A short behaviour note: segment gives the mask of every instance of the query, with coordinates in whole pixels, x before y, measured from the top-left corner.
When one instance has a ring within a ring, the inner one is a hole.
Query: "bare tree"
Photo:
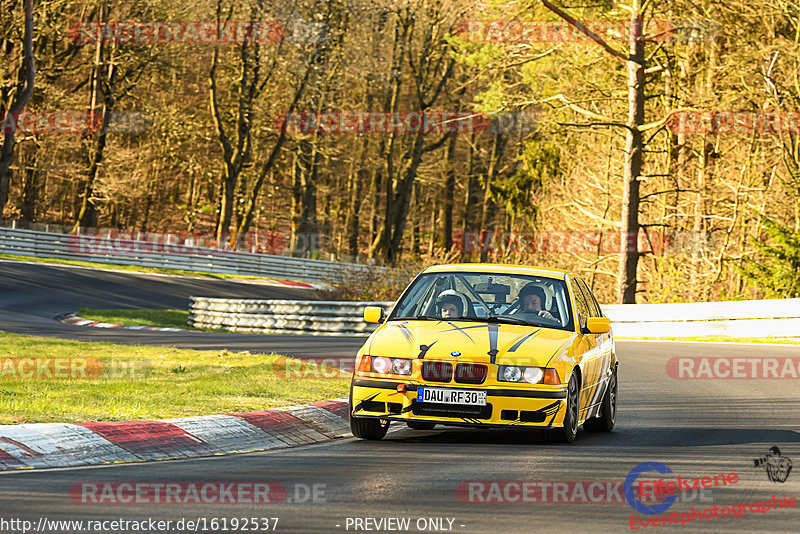
[[[15,122],[18,115],[24,109],[30,98],[34,88],[36,68],[33,52],[33,0],[24,0],[24,32],[22,46],[22,58],[18,72],[19,81],[16,85],[16,92],[9,104],[8,99],[9,95],[4,82],[2,89],[2,99],[0,103],[0,114],[5,119],[2,123],[9,125],[3,133],[3,144],[0,150],[0,218],[8,199],[11,174],[10,168],[14,153],[15,131],[16,127]],[[13,49],[13,43],[7,40],[5,35],[0,43],[3,54],[10,53]]]
[[[447,84],[453,77],[456,62],[445,39],[446,35],[453,32],[461,16],[457,9],[449,11],[438,2],[431,2],[418,11],[417,6],[409,5],[397,12],[397,37],[401,45],[398,52],[401,64],[407,60],[413,86],[412,101],[416,109],[422,112],[430,110],[444,93]],[[385,217],[370,250],[370,257],[379,256],[383,261],[395,265],[399,257],[415,180],[424,156],[442,147],[452,134],[441,135],[437,140],[427,143],[424,128],[420,128],[403,146],[396,162],[395,145],[398,137],[393,133],[389,134],[385,154],[384,186],[385,198]],[[400,79],[395,84],[391,110],[397,111]]]
[[[637,247],[639,228],[639,183],[642,166],[644,146],[642,132],[644,123],[645,83],[645,66],[643,29],[644,19],[641,0],[632,0],[630,7],[629,49],[627,55],[610,46],[605,40],[591,31],[569,14],[547,0],[542,0],[543,5],[598,44],[612,57],[626,65],[628,77],[628,116],[624,126],[626,131],[625,157],[623,183],[622,220],[620,247],[620,258],[617,288],[617,302],[622,303],[635,303],[637,286],[637,269],[639,258]],[[598,118],[596,114],[571,105],[574,110]]]

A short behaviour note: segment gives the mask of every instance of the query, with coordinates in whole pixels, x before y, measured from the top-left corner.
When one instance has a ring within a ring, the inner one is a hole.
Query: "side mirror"
[[[384,319],[384,309],[380,307],[374,306],[367,306],[364,310],[364,320],[368,323],[382,323]]]
[[[586,329],[592,334],[601,334],[608,333],[611,328],[610,319],[606,317],[595,317],[591,318],[588,318],[586,324]]]

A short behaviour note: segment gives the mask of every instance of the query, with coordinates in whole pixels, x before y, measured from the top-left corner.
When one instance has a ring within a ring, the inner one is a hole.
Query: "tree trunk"
[[[89,163],[86,182],[84,184],[73,232],[77,232],[80,227],[96,227],[98,223],[98,216],[97,209],[92,199],[95,181],[102,163],[108,134],[108,126],[115,104],[115,84],[118,68],[112,57],[108,62],[109,67],[106,75],[105,43],[99,38],[95,50],[95,69],[93,73],[91,103],[90,108],[93,114],[98,108],[102,97],[102,120],[96,142],[88,157]],[[108,11],[107,3],[103,2],[99,14],[99,20],[104,20]],[[89,134],[86,139],[90,147],[93,134]],[[107,75],[107,82],[103,82]]]
[[[237,230],[238,235],[246,233],[252,224],[255,214],[257,201],[262,187],[267,175],[273,170],[276,164],[287,135],[285,129],[282,129],[273,147],[267,160],[261,169],[252,190],[249,195],[241,222]],[[307,68],[303,78],[296,88],[294,96],[289,108],[289,113],[293,112],[297,107],[298,103],[304,94],[310,77],[311,69]]]
[[[692,245],[689,282],[690,288],[690,302],[697,302],[701,297],[700,278],[702,249],[705,245],[705,238],[706,208],[705,204],[707,176],[710,156],[713,152],[713,145],[707,142],[707,138],[705,134],[701,136],[701,148],[697,171],[697,179],[695,199],[692,217]]]
[[[317,194],[316,185],[319,163],[319,156],[316,145],[305,139],[300,141],[297,151],[294,186],[293,192],[294,198],[294,209],[293,216],[295,229],[292,236],[293,248],[293,255],[302,255],[306,252],[312,252],[317,249],[318,237],[317,206]]]
[[[217,222],[215,230],[217,239],[220,244],[226,240],[232,220],[234,207],[235,192],[239,174],[239,170],[233,165],[226,163],[220,189],[220,197],[218,207]]]
[[[24,70],[24,85],[6,112],[16,119],[17,114],[23,110],[31,96],[35,81],[35,60],[33,54],[33,0],[24,0],[24,9],[25,27],[23,39],[23,57],[21,69]],[[11,173],[10,167],[13,159],[15,136],[15,132],[13,127],[4,133],[2,149],[0,149],[0,218],[2,218],[3,211],[9,196]]]
[[[360,220],[359,215],[363,199],[361,197],[363,188],[368,142],[366,138],[360,143],[361,150],[360,154],[351,169],[349,179],[350,183],[348,188],[350,196],[345,223],[345,231],[348,254],[352,259],[352,261],[357,261],[358,255],[359,233]],[[356,169],[356,161],[358,166]]]
[[[238,242],[238,226],[232,235],[228,236],[235,211],[237,192],[242,171],[251,159],[252,142],[251,135],[255,118],[254,104],[263,89],[260,72],[261,56],[259,43],[246,40],[239,45],[239,54],[241,61],[237,82],[238,97],[236,107],[236,121],[229,134],[224,123],[218,98],[217,73],[219,62],[219,47],[215,45],[208,77],[209,89],[210,109],[217,139],[222,149],[223,169],[220,186],[217,219],[215,231],[219,245],[227,238],[230,245],[235,248]],[[216,22],[222,25],[222,0],[218,0],[216,8]],[[259,16],[263,9],[262,2],[256,2],[251,12],[251,16]],[[241,222],[247,219],[247,214],[241,216]]]
[[[95,182],[104,157],[104,152],[107,141],[107,132],[104,127],[98,135],[97,142],[89,158],[89,166],[87,178],[81,196],[81,201],[73,232],[77,232],[80,227],[96,227],[98,224],[98,214],[97,209],[92,199]],[[103,125],[109,124],[113,103],[110,96],[103,108]],[[116,71],[116,67],[112,65],[112,71]]]
[[[628,80],[628,113],[623,184],[622,217],[622,232],[620,240],[620,257],[618,277],[617,298],[618,303],[636,303],[637,271],[639,255],[638,249],[640,185],[639,181],[643,156],[643,137],[640,128],[644,120],[645,85],[644,48],[645,43],[642,34],[643,21],[640,0],[633,0],[631,11],[631,22],[629,48],[631,52],[627,62]]]
[[[23,172],[23,185],[20,206],[21,220],[33,222],[36,218],[37,199],[39,198],[39,174],[37,171],[37,162],[39,151],[38,143],[34,143],[30,157],[26,162]]]
[[[446,176],[442,209],[442,243],[445,253],[450,252],[453,244],[453,218],[455,179],[455,153],[457,137],[455,135],[450,138],[447,149],[446,158]]]
[[[480,256],[480,262],[484,263],[488,261],[488,249],[494,229],[489,227],[493,222],[497,212],[497,206],[491,198],[491,187],[497,176],[500,160],[504,152],[507,141],[507,137],[498,133],[493,139],[491,155],[489,161],[489,166],[487,170],[483,206],[480,224],[480,230],[482,234]]]
[[[476,202],[478,198],[479,189],[479,185],[476,173],[476,137],[474,133],[470,140],[467,167],[467,185],[465,191],[465,196],[462,217],[462,230],[465,232],[477,229],[476,220],[474,215],[476,211]]]
[[[410,246],[412,256],[417,257],[421,254],[421,249],[420,242],[421,238],[420,233],[420,221],[422,213],[422,204],[419,195],[419,185],[418,183],[413,186],[413,209],[410,217],[411,221],[411,242]]]
[[[430,211],[430,228],[429,241],[427,249],[429,256],[433,253],[436,243],[436,237],[437,233],[436,230],[437,214],[439,210],[439,202],[438,195],[434,195],[432,200],[433,204]]]
[[[300,214],[302,203],[302,196],[301,173],[299,158],[299,152],[294,152],[294,161],[292,167],[291,207],[291,233],[289,243],[289,249],[294,256],[298,245],[297,238],[299,232],[300,218]]]
[[[396,192],[392,195],[393,199],[389,213],[387,228],[390,237],[384,258],[394,267],[399,259],[403,234],[405,229],[413,185],[415,183],[418,169],[423,157],[423,148],[424,134],[418,133],[415,137],[413,144],[410,150],[411,156],[406,168],[399,181]]]

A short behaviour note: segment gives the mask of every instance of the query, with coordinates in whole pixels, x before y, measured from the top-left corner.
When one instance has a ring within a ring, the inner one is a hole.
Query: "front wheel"
[[[617,368],[615,367],[612,373],[609,384],[601,403],[601,415],[584,422],[584,429],[591,432],[608,432],[612,431],[615,425],[617,402],[618,381],[617,378]]]
[[[355,417],[351,414],[349,419],[351,431],[354,437],[369,440],[381,440],[386,434],[388,430],[390,422],[388,420],[367,418],[363,418]]]
[[[568,384],[566,403],[566,411],[562,428],[549,429],[546,434],[547,440],[553,442],[566,443],[573,442],[577,434],[578,424],[578,381],[576,377],[576,372],[573,371],[572,375]]]
[[[381,440],[387,433],[390,424],[389,420],[366,418],[353,417],[353,412],[354,408],[353,403],[353,386],[351,385],[348,405],[349,423],[353,436],[361,439],[374,440]]]

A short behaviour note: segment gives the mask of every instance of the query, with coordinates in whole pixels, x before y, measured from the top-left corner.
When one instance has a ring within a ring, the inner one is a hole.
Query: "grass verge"
[[[93,321],[130,326],[150,326],[189,329],[193,329],[188,323],[189,312],[182,310],[132,310],[118,309],[98,310],[87,308],[80,308],[77,313],[79,317]]]
[[[302,376],[291,371],[298,367],[298,361],[275,354],[263,355],[246,352],[208,351],[92,343],[19,335],[0,332],[0,345],[3,349],[0,359],[0,424],[48,422],[76,422],[155,419],[262,410],[275,407],[306,403],[347,396],[350,376],[304,362]]]

